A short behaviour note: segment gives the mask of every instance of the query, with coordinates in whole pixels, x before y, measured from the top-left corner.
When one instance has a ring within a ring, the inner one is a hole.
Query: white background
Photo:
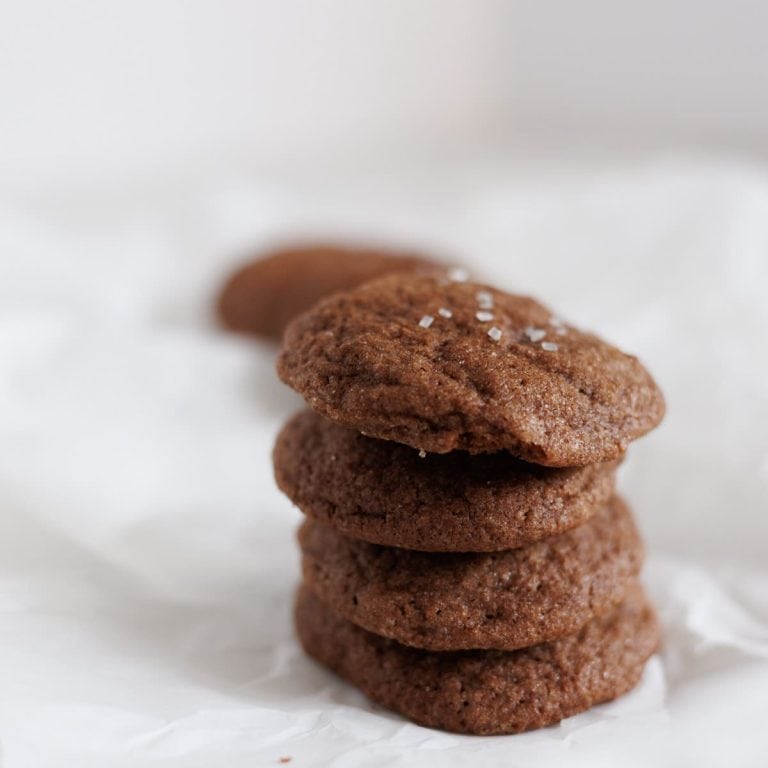
[[[510,0],[429,0],[362,3],[351,0],[71,0],[2,0],[0,10],[0,177],[14,188],[40,190],[56,183],[71,193],[76,181],[93,184],[165,174],[222,168],[303,166],[320,158],[361,162],[365,157],[466,150],[490,142],[526,147],[532,140],[597,147],[666,147],[671,143],[768,153],[768,45],[768,4],[760,0],[661,0],[624,4],[603,0]]]
[[[0,34],[0,625],[0,741],[6,766],[273,765],[286,754],[295,766],[326,765],[765,765],[768,698],[768,344],[768,177],[766,173],[764,3],[645,3],[620,12],[610,2],[564,3],[230,3],[2,3]],[[646,578],[665,625],[665,650],[634,695],[545,731],[514,738],[470,739],[426,731],[374,708],[299,654],[290,627],[290,600],[299,569],[292,531],[299,516],[273,487],[269,456],[275,431],[299,402],[275,381],[272,348],[221,334],[210,321],[210,298],[229,267],[247,250],[296,235],[345,235],[421,246],[466,262],[501,286],[538,295],[567,317],[642,355],[668,395],[669,414],[662,428],[633,447],[620,479],[648,541]]]

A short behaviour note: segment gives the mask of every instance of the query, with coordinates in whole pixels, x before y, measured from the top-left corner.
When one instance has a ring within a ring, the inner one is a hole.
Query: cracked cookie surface
[[[537,301],[472,283],[456,282],[434,275],[391,275],[328,298],[292,322],[286,330],[278,363],[280,378],[303,395],[312,408],[332,420],[373,437],[400,442],[426,452],[445,453],[458,449],[477,454],[505,450],[527,461],[548,466],[579,466],[618,459],[631,441],[658,425],[664,414],[663,396],[642,363],[593,335],[568,326]]]
[[[370,633],[331,612],[305,585],[299,591],[295,612],[296,629],[306,653],[361,689],[370,699],[425,726],[456,732],[483,735],[515,733],[550,725],[602,702],[609,701],[633,688],[641,677],[645,662],[658,648],[660,640],[658,622],[641,588],[634,584],[621,604],[605,615],[588,623],[575,634],[518,651],[471,651],[436,653],[410,648]]]
[[[353,429],[342,427],[307,409],[291,418],[280,432],[274,451],[275,476],[279,487],[307,516],[333,526],[345,535],[368,542],[424,551],[487,552],[516,548],[565,531],[587,521],[610,498],[615,482],[615,462],[576,468],[547,468],[522,462],[506,452],[472,455],[465,452],[430,454],[423,458],[413,449],[402,444],[365,437]]]
[[[327,526],[308,519],[299,530],[304,581],[336,613],[370,631],[407,645],[435,651],[466,649],[518,649],[575,632],[588,621],[619,603],[642,566],[643,546],[628,507],[615,496],[590,521],[570,531],[523,548],[495,553],[426,553],[369,544],[346,537]]]

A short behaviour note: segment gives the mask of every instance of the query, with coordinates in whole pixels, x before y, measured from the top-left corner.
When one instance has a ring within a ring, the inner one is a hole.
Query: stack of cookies
[[[307,653],[362,689],[371,699],[423,725],[473,734],[512,733],[548,725],[628,691],[659,644],[659,630],[651,607],[638,582],[643,546],[628,507],[614,493],[615,472],[629,442],[659,424],[665,408],[656,384],[637,359],[563,322],[534,300],[436,274],[389,276],[324,300],[287,327],[278,367],[282,379],[303,395],[312,409],[291,418],[278,438],[274,456],[277,484],[308,517],[300,529],[304,579],[295,608],[298,635]]]

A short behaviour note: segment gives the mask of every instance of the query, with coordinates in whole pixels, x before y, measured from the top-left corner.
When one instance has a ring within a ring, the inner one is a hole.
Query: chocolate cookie
[[[580,468],[554,469],[523,463],[506,452],[472,455],[461,451],[443,455],[430,454],[423,458],[413,449],[398,443],[368,438],[353,430],[339,426],[309,410],[295,415],[280,432],[274,451],[275,476],[279,487],[308,516],[331,525],[348,536],[373,543],[425,551],[490,552],[518,547],[562,532],[586,521],[608,500],[614,487],[615,463],[598,464]]]
[[[462,448],[476,454],[506,450],[523,459],[548,466],[578,466],[620,458],[629,443],[658,424],[664,413],[664,400],[655,383],[639,361],[594,336],[565,325],[538,302],[471,283],[453,282],[433,276],[393,275],[328,298],[290,324],[285,334],[277,368],[282,379],[304,396],[313,408],[334,421],[375,437],[397,441],[425,451],[444,453]]]
[[[425,726],[456,732],[484,735],[515,733],[549,725],[627,692],[639,681],[645,662],[659,647],[659,631],[656,618],[640,587],[634,586],[621,604],[603,617],[593,620],[572,636],[518,651],[472,651],[437,653],[411,648],[372,634],[335,615],[304,586],[299,592],[296,607],[296,622],[299,638],[307,653],[359,688],[372,700]]]
[[[368,248],[317,244],[280,249],[248,263],[231,275],[223,287],[217,301],[217,312],[222,323],[229,329],[279,340],[284,328],[294,317],[308,309],[324,296],[354,287],[368,280],[394,272],[411,272],[421,269],[435,269],[436,263],[420,255],[400,253]]]
[[[427,553],[369,544],[346,537],[327,526],[308,519],[299,529],[304,582],[339,615],[368,630],[407,645],[435,651],[470,649],[513,650],[573,633],[591,619],[620,602],[632,580],[639,574],[643,553],[641,541],[627,506],[615,497],[585,525],[527,547],[489,554]]]

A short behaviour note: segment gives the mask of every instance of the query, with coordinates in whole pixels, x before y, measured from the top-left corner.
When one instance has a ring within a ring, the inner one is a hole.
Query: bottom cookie
[[[335,615],[304,585],[298,592],[295,617],[298,635],[306,653],[361,689],[370,699],[424,726],[455,732],[483,735],[515,733],[550,725],[629,691],[640,679],[646,660],[659,648],[660,636],[656,617],[640,585],[634,585],[618,608],[587,624],[579,633],[517,651],[487,651],[430,652],[408,647],[369,632]]]

